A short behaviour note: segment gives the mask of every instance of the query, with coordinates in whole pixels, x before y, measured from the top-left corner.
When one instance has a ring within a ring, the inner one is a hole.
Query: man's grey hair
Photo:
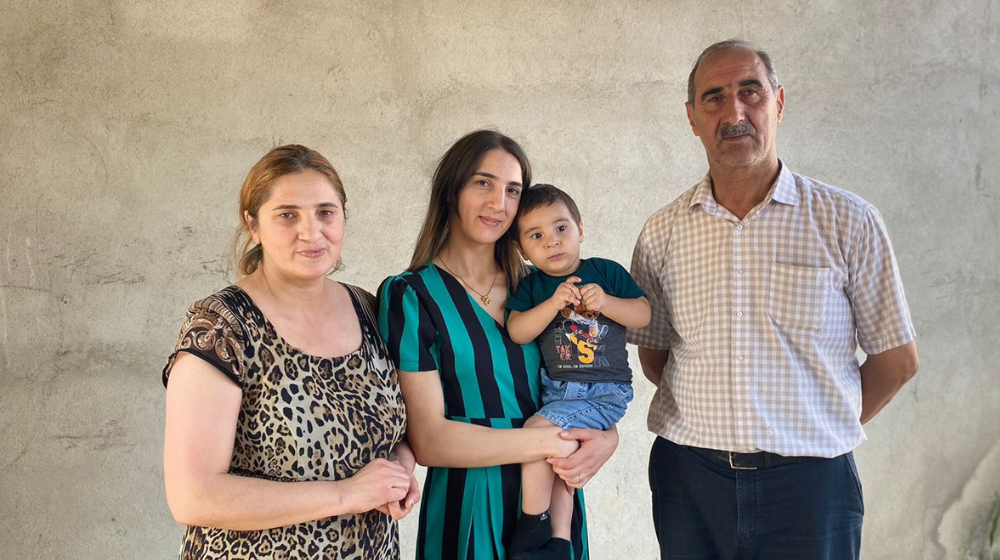
[[[696,72],[704,60],[714,54],[722,51],[731,50],[746,50],[755,53],[763,63],[766,69],[768,81],[772,90],[776,94],[779,86],[779,82],[771,57],[765,51],[757,49],[752,45],[746,41],[734,39],[724,41],[718,42],[708,47],[700,54],[689,75],[688,82],[688,103],[693,104],[696,95],[694,80]]]

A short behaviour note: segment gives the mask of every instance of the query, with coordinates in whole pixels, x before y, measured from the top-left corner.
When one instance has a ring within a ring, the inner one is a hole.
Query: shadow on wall
[[[977,467],[974,474],[963,489],[961,496],[957,501],[950,505],[943,516],[938,531],[939,542],[946,552],[945,558],[967,560],[1000,560],[1000,540],[997,529],[1000,522],[1000,441],[997,441]]]

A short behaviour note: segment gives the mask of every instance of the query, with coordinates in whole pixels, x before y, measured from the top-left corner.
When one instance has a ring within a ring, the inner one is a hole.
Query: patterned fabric
[[[391,357],[402,372],[438,372],[442,385],[446,419],[499,429],[519,428],[537,409],[539,400],[539,351],[534,343],[522,346],[511,341],[504,327],[472,299],[456,278],[431,264],[385,280],[379,290],[379,326]],[[427,472],[419,517],[417,558],[432,560],[503,559],[520,510],[520,464],[465,469],[430,467]],[[573,522],[573,559],[588,558],[582,493],[577,493]]]
[[[740,452],[768,451],[788,456],[834,457],[850,451],[866,438],[860,423],[861,383],[856,347],[871,355],[908,343],[915,336],[893,252],[879,211],[858,196],[792,173],[784,166],[766,198],[741,220],[715,202],[709,176],[648,219],[635,247],[631,273],[646,291],[652,307],[652,323],[645,329],[629,330],[629,341],[643,347],[670,350],[663,378],[650,407],[648,429],[678,444]]]
[[[406,417],[396,375],[376,330],[374,296],[358,288],[346,285],[361,326],[363,341],[358,351],[333,359],[308,356],[286,343],[245,292],[233,285],[192,305],[173,352],[162,374],[165,387],[178,352],[189,352],[214,365],[241,388],[244,394],[236,430],[230,474],[287,482],[346,479],[376,458],[386,458],[394,445],[404,437]],[[234,531],[203,527],[187,527],[180,560],[274,560],[398,559],[398,526],[387,516],[374,510],[362,514],[337,516],[291,526],[259,531]]]
[[[582,305],[568,305],[557,315],[536,339],[542,353],[545,370],[552,379],[561,381],[630,383],[633,377],[628,361],[624,326],[598,312],[591,311]],[[608,295],[623,299],[636,299],[645,295],[625,269],[615,261],[599,258],[583,259],[579,268],[571,274],[555,278],[537,269],[522,280],[506,305],[507,309],[522,312],[530,310],[550,299],[559,286],[572,276],[580,278],[579,285],[596,284]]]

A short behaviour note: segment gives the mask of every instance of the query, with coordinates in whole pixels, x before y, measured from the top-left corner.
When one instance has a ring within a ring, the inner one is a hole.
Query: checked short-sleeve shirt
[[[859,196],[790,172],[784,165],[766,198],[741,220],[715,201],[709,176],[649,218],[635,246],[631,273],[650,301],[653,319],[646,329],[629,329],[628,341],[640,346],[669,351],[669,359],[648,413],[649,430],[678,444],[738,452],[768,451],[788,456],[834,457],[852,450],[866,438],[859,420],[861,408],[861,380],[856,348],[873,355],[910,342],[915,336],[896,262],[882,218],[876,209]]]

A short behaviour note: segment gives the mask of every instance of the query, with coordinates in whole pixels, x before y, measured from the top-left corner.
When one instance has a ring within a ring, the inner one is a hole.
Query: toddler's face
[[[583,223],[577,224],[564,203],[558,202],[553,204],[536,208],[518,218],[519,228],[518,240],[522,254],[536,267],[550,276],[563,276],[571,274],[580,267],[580,244],[583,234]]]

